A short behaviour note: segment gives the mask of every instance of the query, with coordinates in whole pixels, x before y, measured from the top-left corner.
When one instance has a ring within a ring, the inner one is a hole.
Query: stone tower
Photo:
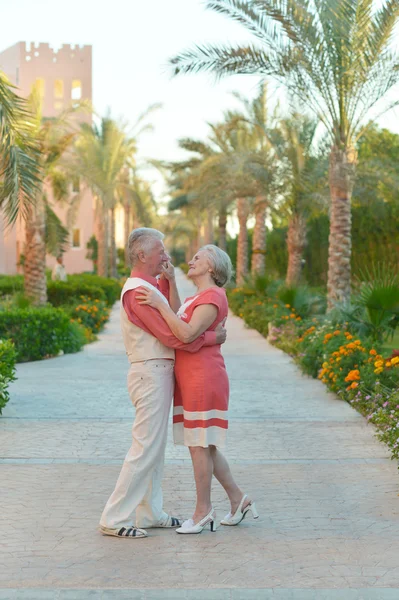
[[[52,49],[48,43],[32,44],[34,43],[19,42],[0,53],[0,68],[18,88],[21,96],[27,97],[35,84],[42,97],[44,117],[55,117],[72,103],[82,99],[92,100],[92,46],[76,46],[64,44],[59,50]],[[64,255],[64,263],[68,273],[80,272],[92,269],[92,262],[86,259],[86,244],[94,232],[94,204],[92,195],[82,182],[76,181],[71,189],[71,194],[79,194],[80,199],[79,207],[70,230],[70,246]],[[5,229],[0,214],[0,273],[14,274],[18,271],[17,265],[24,250],[24,223],[18,222],[15,227]],[[66,223],[66,210],[53,202],[53,208],[64,223]],[[81,113],[75,117],[81,122],[91,123],[91,114]],[[48,266],[52,267],[55,259],[48,257]]]

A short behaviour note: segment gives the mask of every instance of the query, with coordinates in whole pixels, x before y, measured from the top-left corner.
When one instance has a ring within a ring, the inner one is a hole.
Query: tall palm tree
[[[155,211],[155,203],[150,184],[142,179],[135,170],[127,171],[120,187],[120,202],[123,207],[124,213],[124,234],[125,262],[129,265],[128,248],[128,239],[132,229],[141,226],[150,226],[152,222]]]
[[[95,195],[97,201],[96,208],[98,243],[98,273],[102,276],[109,276],[109,263],[111,262],[111,274],[116,275],[115,223],[114,222],[115,208],[125,183],[125,170],[133,165],[136,152],[136,139],[128,137],[125,126],[107,116],[102,118],[100,123],[91,125],[83,124],[81,135],[76,145],[76,168],[80,176],[85,179]],[[111,249],[111,258],[108,254]]]
[[[114,120],[109,114],[102,118],[99,124],[94,123],[92,126],[82,125],[82,134],[76,146],[76,168],[81,176],[91,188],[97,199],[96,213],[97,219],[98,247],[98,271],[100,275],[106,276],[110,274],[116,277],[115,213],[116,207],[126,190],[126,172],[136,169],[136,159],[138,138],[144,132],[152,129],[151,125],[144,122],[148,115],[159,108],[160,104],[154,104],[140,115],[133,127],[129,127],[126,123]]]
[[[35,88],[29,98],[34,137],[39,151],[36,158],[42,177],[41,183],[36,188],[35,203],[28,206],[25,217],[24,280],[25,293],[37,305],[44,305],[47,300],[47,286],[45,269],[46,265],[46,248],[49,244],[57,250],[66,244],[68,233],[54,213],[48,198],[48,193],[51,189],[55,200],[65,199],[68,195],[67,175],[60,167],[60,162],[62,158],[72,145],[76,132],[71,127],[70,116],[77,108],[68,109],[61,113],[59,117],[54,119],[47,119],[42,117],[42,103],[38,93]]]
[[[268,107],[267,87],[264,83],[260,85],[259,92],[252,101],[238,93],[234,94],[244,107],[243,120],[252,127],[255,140],[255,148],[247,163],[247,167],[258,183],[258,191],[253,203],[253,210],[255,221],[252,243],[251,275],[263,275],[266,268],[266,213],[274,200],[275,192],[273,188],[275,184],[275,175],[274,154],[266,133],[270,119]]]
[[[14,223],[18,216],[26,217],[35,200],[41,180],[40,165],[38,159],[38,149],[34,136],[34,127],[26,100],[21,98],[16,94],[14,86],[10,83],[4,74],[0,70],[0,138],[1,142],[0,153],[0,203],[6,223],[10,225]]]
[[[278,175],[281,179],[284,192],[279,208],[280,214],[285,214],[288,221],[287,246],[288,256],[288,265],[286,277],[286,284],[291,287],[298,284],[301,276],[303,255],[306,244],[307,230],[307,220],[309,216],[319,211],[324,201],[323,193],[326,185],[325,176],[325,160],[324,149],[315,147],[315,137],[318,124],[317,120],[298,113],[293,113],[288,117],[280,119],[274,128],[268,131],[269,139],[275,151],[279,161]]]
[[[399,80],[399,57],[391,47],[392,38],[399,15],[399,0],[383,0],[376,9],[372,0],[250,0],[207,0],[208,8],[243,24],[256,38],[258,43],[245,46],[197,46],[170,60],[176,74],[204,71],[214,72],[218,77],[235,73],[269,76],[285,86],[288,91],[322,121],[330,140],[330,158],[329,179],[331,196],[328,281],[328,302],[330,309],[337,300],[348,301],[351,288],[351,197],[356,167],[355,143],[366,127],[366,118],[375,116],[386,108],[380,102]],[[399,102],[396,98],[389,107]]]

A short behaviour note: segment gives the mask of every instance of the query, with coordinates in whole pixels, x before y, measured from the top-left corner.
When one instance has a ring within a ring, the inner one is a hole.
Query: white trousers
[[[174,360],[159,359],[132,364],[127,377],[129,394],[136,411],[132,432],[133,440],[132,445],[127,454],[114,491],[110,497],[101,516],[100,525],[110,528],[130,527],[135,523],[137,527],[150,527],[167,516],[163,511],[163,499],[161,485],[163,474],[165,450],[167,438],[169,416],[174,390]]]

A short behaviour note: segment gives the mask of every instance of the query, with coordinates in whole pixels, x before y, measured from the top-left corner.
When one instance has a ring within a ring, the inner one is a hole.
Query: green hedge
[[[68,277],[68,282],[75,284],[83,284],[97,287],[102,289],[105,295],[105,299],[109,307],[112,306],[120,297],[122,286],[118,280],[99,276],[94,274],[76,274]],[[82,292],[82,295],[90,295]]]
[[[62,305],[76,302],[83,296],[104,301],[106,300],[106,295],[104,291],[101,287],[82,282],[69,281],[65,282],[56,282],[50,281],[47,286],[48,302],[57,308]]]
[[[67,354],[79,351],[85,342],[85,337],[81,327],[76,323],[71,323],[68,315],[61,309],[50,307],[43,308],[14,309],[7,311],[0,311],[0,338],[10,339],[14,343],[18,362],[32,361],[58,355],[62,351]]]
[[[2,410],[9,400],[9,396],[8,387],[9,383],[15,380],[15,366],[17,355],[14,345],[10,340],[4,340],[0,339],[0,414],[2,414]]]
[[[10,276],[4,275],[0,275],[0,296],[12,295],[18,292],[23,291],[23,276],[21,275]]]
[[[121,285],[119,281],[92,274],[77,274],[68,276],[68,282],[53,281],[49,280],[47,284],[48,300],[53,306],[59,306],[70,303],[82,296],[88,297],[92,299],[105,300],[108,306],[111,306],[119,299],[121,291]],[[22,275],[6,276],[0,276],[0,296],[13,295],[24,290],[24,279]]]

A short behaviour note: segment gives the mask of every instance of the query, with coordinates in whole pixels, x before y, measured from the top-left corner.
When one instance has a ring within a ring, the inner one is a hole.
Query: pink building
[[[47,43],[33,44],[20,42],[0,53],[0,68],[19,89],[21,96],[28,96],[35,84],[43,98],[43,116],[54,117],[73,102],[82,99],[92,100],[92,46],[76,46],[64,44],[58,51],[53,49]],[[74,273],[93,270],[92,262],[86,258],[87,251],[86,244],[94,232],[94,200],[91,191],[84,187],[83,183],[76,181],[70,195],[79,193],[81,199],[78,210],[70,229],[70,246],[64,255],[64,263],[68,273]],[[18,265],[20,257],[24,252],[24,222],[18,222],[15,227],[6,229],[0,213],[0,273],[13,274],[21,270]],[[52,207],[66,225],[66,210],[53,202]],[[91,115],[82,113],[77,117],[79,121],[91,123]],[[48,256],[47,261],[50,268],[54,265],[55,258]]]

